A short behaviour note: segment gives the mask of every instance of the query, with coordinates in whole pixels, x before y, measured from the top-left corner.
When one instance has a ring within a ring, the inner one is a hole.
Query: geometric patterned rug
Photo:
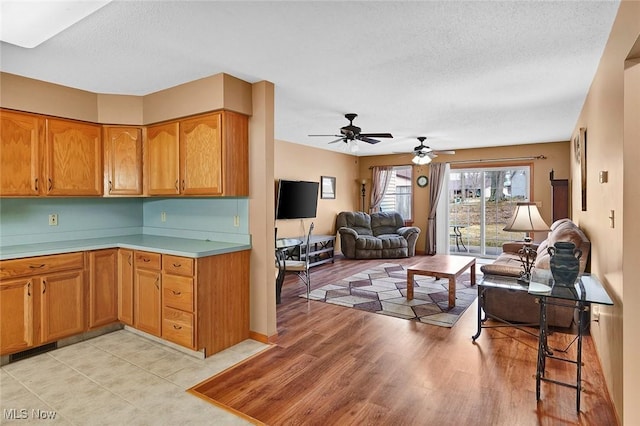
[[[401,264],[385,263],[378,266],[367,269],[352,276],[314,290],[310,294],[309,299],[415,321],[451,328],[469,306],[473,303],[477,296],[477,288],[470,286],[470,273],[463,274],[456,280],[456,307],[448,309],[448,279],[438,279],[426,276],[415,276],[414,299],[409,302],[406,298],[406,282],[407,272]],[[306,292],[299,297],[306,298]]]

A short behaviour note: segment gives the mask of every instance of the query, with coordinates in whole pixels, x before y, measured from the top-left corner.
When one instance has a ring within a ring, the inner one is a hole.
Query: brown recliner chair
[[[399,258],[415,256],[415,247],[420,231],[417,227],[404,227],[404,220],[398,212],[381,212],[370,215],[363,212],[340,212],[337,217],[336,224],[340,238],[342,253],[346,258],[355,259]]]

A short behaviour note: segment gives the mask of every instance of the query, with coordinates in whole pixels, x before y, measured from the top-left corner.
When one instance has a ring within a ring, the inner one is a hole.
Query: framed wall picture
[[[336,178],[327,176],[321,176],[321,199],[335,199],[336,197],[335,192]]]
[[[579,136],[579,154],[580,169],[581,187],[581,211],[587,211],[587,132],[586,128],[580,128],[578,138]]]

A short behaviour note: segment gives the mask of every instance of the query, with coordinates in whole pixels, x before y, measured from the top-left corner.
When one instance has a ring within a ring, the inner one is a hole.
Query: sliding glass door
[[[514,209],[517,202],[528,201],[530,197],[530,166],[509,166],[503,167],[451,169],[448,184],[450,253],[469,253],[490,257],[500,254],[503,242],[517,239],[521,236],[503,230]]]

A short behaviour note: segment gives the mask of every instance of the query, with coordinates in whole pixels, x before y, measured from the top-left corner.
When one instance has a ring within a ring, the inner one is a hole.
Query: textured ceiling
[[[360,144],[359,156],[409,151],[417,144],[415,136],[428,136],[427,144],[436,149],[455,149],[568,140],[596,70],[619,5],[618,1],[386,1],[253,2],[183,1],[114,1],[75,25],[32,50],[1,43],[0,69],[2,71],[99,93],[142,95],[222,72],[230,74],[250,82],[269,80],[276,85],[276,139],[334,150],[346,150],[345,143],[326,144],[336,138],[308,137],[308,134],[335,134],[347,123],[343,113],[354,112],[360,114],[354,123],[365,132],[390,132],[395,136],[376,145]]]

